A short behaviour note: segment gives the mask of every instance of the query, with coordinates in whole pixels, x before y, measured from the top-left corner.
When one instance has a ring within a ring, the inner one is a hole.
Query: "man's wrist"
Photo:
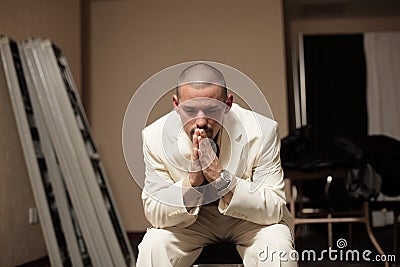
[[[205,189],[204,190],[204,185],[208,184],[205,182],[207,181],[203,181],[203,183],[197,186],[192,186],[192,188],[199,192],[203,194]]]
[[[189,179],[184,179],[182,183],[182,192],[183,202],[186,207],[188,211],[192,208],[201,205],[203,196],[202,190],[202,186],[198,187],[194,187],[190,184]]]
[[[226,170],[222,170],[220,174],[220,177],[216,179],[213,183],[211,183],[216,190],[217,190],[218,194],[220,194],[226,190],[228,188],[232,181],[232,174],[228,173],[230,172]]]

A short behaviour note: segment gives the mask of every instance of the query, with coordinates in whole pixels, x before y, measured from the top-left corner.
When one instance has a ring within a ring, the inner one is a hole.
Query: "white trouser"
[[[229,241],[235,243],[238,251],[246,267],[267,266],[282,266],[287,267],[297,266],[297,262],[291,260],[289,256],[290,252],[294,250],[293,239],[290,232],[289,227],[283,224],[277,224],[266,226],[227,216],[221,214],[216,206],[203,206],[195,223],[186,228],[174,227],[170,227],[162,229],[152,228],[148,229],[142,241],[139,245],[139,253],[137,263],[137,267],[187,267],[192,265],[192,264],[200,254],[203,246],[224,241]]]

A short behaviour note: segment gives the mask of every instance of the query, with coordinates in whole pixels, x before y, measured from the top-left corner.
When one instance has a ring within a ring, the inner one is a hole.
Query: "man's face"
[[[217,85],[212,85],[199,89],[194,88],[189,84],[180,86],[179,91],[179,100],[176,95],[173,98],[173,102],[174,106],[181,118],[184,129],[187,135],[192,139],[195,129],[203,129],[207,132],[207,137],[213,139],[216,135],[221,127],[223,117],[226,112],[228,112],[232,104],[232,96],[230,95],[226,98],[223,88]]]

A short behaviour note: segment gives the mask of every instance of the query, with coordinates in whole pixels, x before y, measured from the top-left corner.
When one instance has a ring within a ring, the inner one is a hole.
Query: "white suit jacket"
[[[286,206],[283,177],[279,154],[280,142],[278,135],[278,124],[272,120],[234,104],[229,112],[224,116],[219,159],[223,167],[239,178],[232,198],[229,204],[220,198],[218,208],[222,214],[250,221],[258,224],[267,225],[282,222],[290,226],[291,218]],[[182,123],[178,114],[172,111],[145,128],[142,133],[145,167],[145,184],[142,194],[145,216],[153,227],[161,228],[173,226],[186,227],[195,222],[201,208],[200,204],[188,212],[183,202],[182,183],[183,179],[187,177],[190,167],[190,156],[193,149],[191,141],[182,128]],[[197,193],[197,197],[201,199],[201,194]]]

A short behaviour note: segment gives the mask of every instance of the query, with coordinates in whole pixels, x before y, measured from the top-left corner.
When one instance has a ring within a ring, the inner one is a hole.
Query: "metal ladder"
[[[6,37],[0,37],[0,49],[2,61],[1,68],[4,72],[8,87],[27,168],[45,239],[50,261],[53,266],[135,266],[135,258],[115,204],[106,175],[95,146],[84,110],[75,86],[67,60],[60,50],[50,40],[32,39],[17,43]]]

